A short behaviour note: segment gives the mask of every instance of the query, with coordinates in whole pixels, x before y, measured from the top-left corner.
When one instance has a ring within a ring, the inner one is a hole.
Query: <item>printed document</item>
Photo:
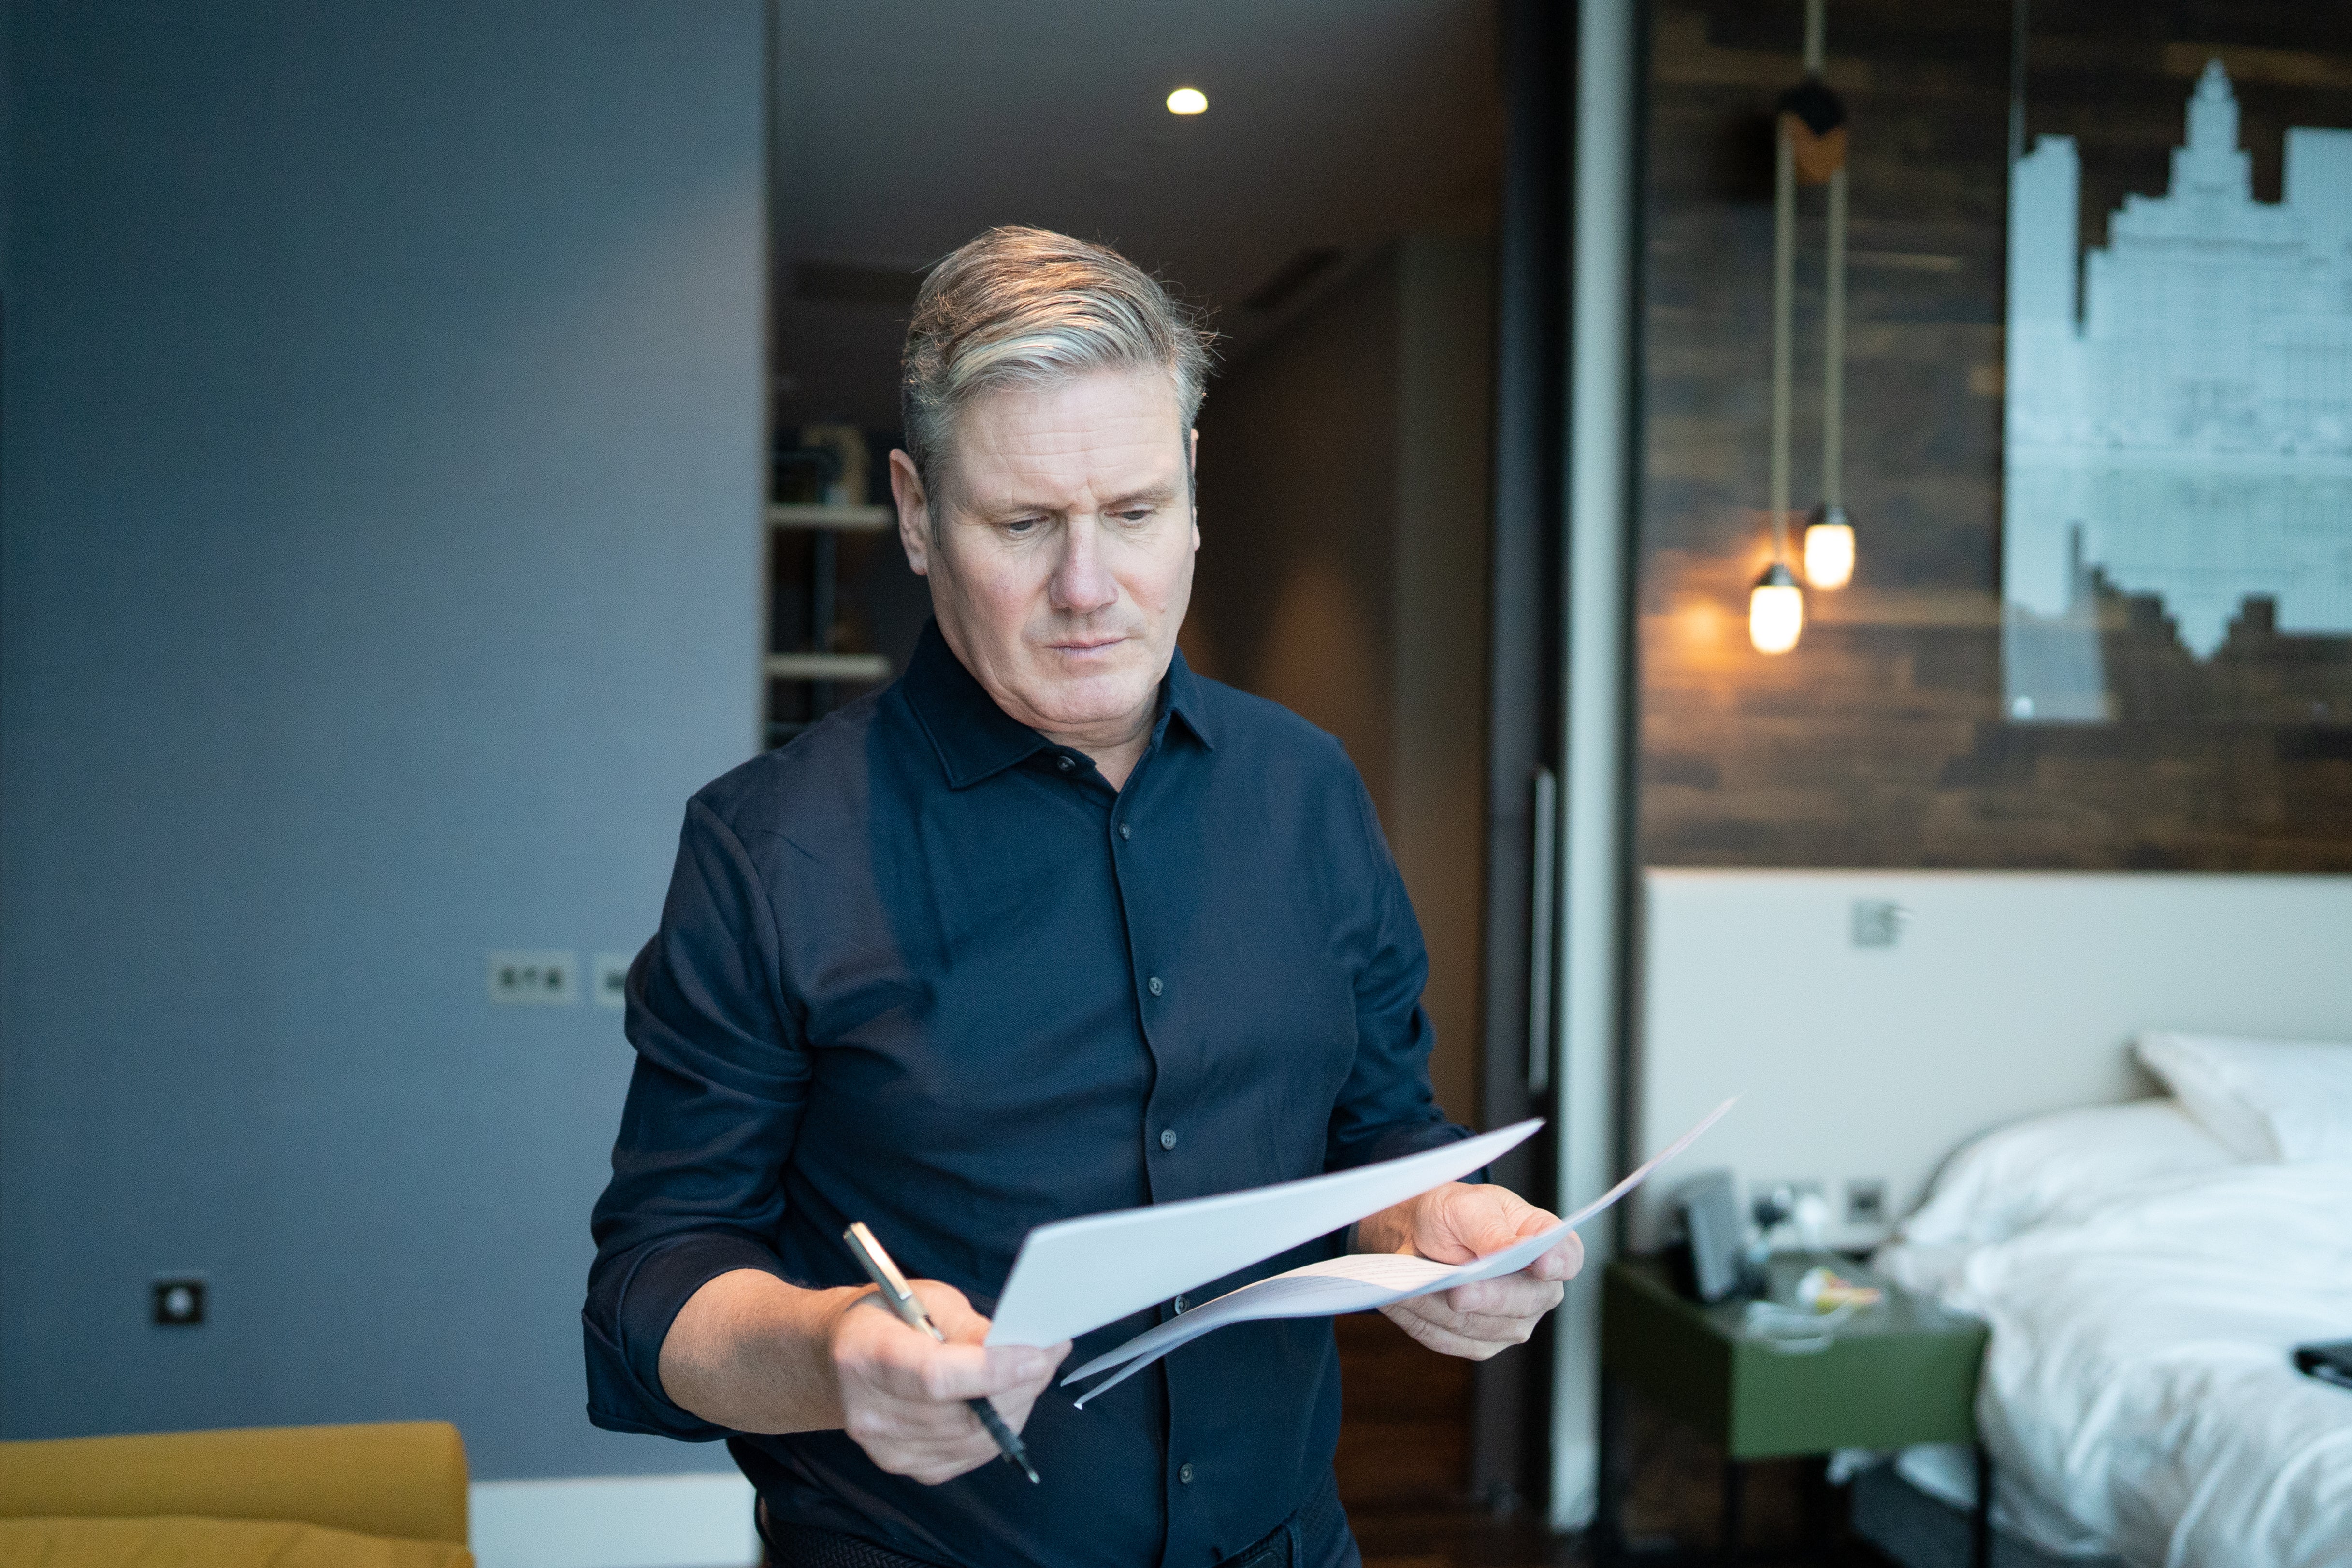
[[[1039,1227],[1024,1239],[993,1316],[986,1343],[1044,1346],[1086,1333],[1296,1247],[1486,1166],[1532,1134],[1543,1123],[1535,1117],[1492,1133],[1365,1167],[1236,1192],[1070,1219]]]
[[[1727,1100],[1669,1145],[1592,1202],[1554,1224],[1500,1250],[1464,1264],[1449,1265],[1405,1254],[1359,1254],[1309,1264],[1235,1290],[1131,1339],[1064,1376],[1064,1385],[1117,1367],[1121,1369],[1076,1401],[1081,1406],[1181,1344],[1228,1323],[1265,1318],[1321,1316],[1370,1310],[1403,1300],[1517,1271],[1528,1266],[1578,1226],[1609,1207],[1690,1145],[1731,1107]]]

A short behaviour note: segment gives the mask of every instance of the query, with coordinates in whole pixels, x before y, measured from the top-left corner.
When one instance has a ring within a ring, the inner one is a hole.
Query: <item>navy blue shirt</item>
[[[949,1281],[990,1312],[1027,1230],[1067,1217],[1224,1192],[1385,1159],[1465,1136],[1433,1104],[1422,936],[1359,775],[1334,739],[1276,706],[1171,665],[1146,753],[1117,792],[1086,758],[1006,716],[931,626],[901,680],[712,783],[691,800],[660,930],[631,968],[625,1030],[639,1056],[593,1231],[598,1246],[584,1315],[591,1418],[603,1427],[696,1439],[727,1438],[781,1531],[800,1524],[848,1532],[940,1563],[1205,1567],[1264,1537],[1328,1485],[1340,1404],[1328,1320],[1244,1323],[1203,1338],[1079,1411],[1058,1385],[1039,1400],[1024,1433],[1042,1486],[999,1461],[935,1488],[884,1473],[841,1431],[748,1437],[704,1422],[667,1399],[656,1372],[661,1342],[686,1300],[716,1275],[746,1268],[819,1289],[866,1282],[840,1237],[850,1219],[867,1221],[908,1275]],[[1081,1338],[1071,1365],[1173,1313],[1169,1302]],[[1201,1297],[1338,1251],[1330,1237],[1207,1287]]]

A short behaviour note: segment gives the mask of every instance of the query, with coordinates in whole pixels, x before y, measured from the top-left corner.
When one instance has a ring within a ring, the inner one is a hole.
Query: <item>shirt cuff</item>
[[[688,1301],[704,1285],[724,1273],[747,1270],[785,1279],[780,1260],[768,1246],[740,1231],[695,1231],[650,1244],[628,1263],[610,1322],[617,1343],[597,1343],[602,1338],[593,1316],[588,1323],[592,1375],[588,1412],[593,1424],[612,1429],[707,1440],[729,1437],[731,1431],[685,1411],[666,1396],[659,1375],[659,1357],[668,1332]]]

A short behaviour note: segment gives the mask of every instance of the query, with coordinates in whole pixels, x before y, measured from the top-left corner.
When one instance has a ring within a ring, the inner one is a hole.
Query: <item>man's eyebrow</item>
[[[1181,486],[1172,480],[1136,490],[1115,497],[1104,504],[1103,510],[1115,511],[1139,502],[1164,502],[1174,498],[1180,492]]]
[[[1067,508],[1041,502],[1005,499],[975,506],[970,508],[972,515],[987,519],[1032,514],[1064,516]],[[1102,504],[1101,511],[1112,512],[1144,502],[1163,503],[1171,500],[1181,493],[1181,485],[1171,480],[1118,495]]]

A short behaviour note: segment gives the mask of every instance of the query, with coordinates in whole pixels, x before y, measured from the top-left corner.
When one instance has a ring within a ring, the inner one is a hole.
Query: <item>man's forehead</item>
[[[1181,484],[1186,446],[1172,384],[1167,376],[1149,371],[1099,371],[1040,386],[1000,388],[981,395],[962,412],[953,443],[957,482],[973,506],[1042,500],[1039,490],[1087,490],[1104,499],[1106,486],[1121,494]]]

